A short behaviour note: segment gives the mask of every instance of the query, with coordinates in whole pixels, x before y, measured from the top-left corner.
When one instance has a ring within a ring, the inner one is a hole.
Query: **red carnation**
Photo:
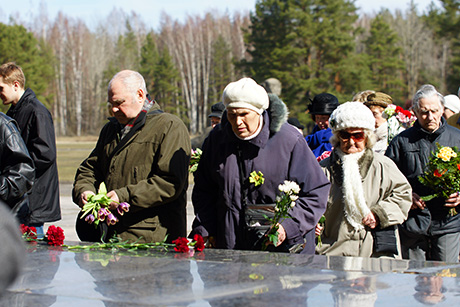
[[[65,238],[62,228],[51,225],[51,227],[50,225],[46,234],[46,240],[48,243],[48,245],[58,246],[62,246]]]
[[[35,227],[30,227],[23,224],[21,224],[20,227],[21,233],[22,233],[24,238],[28,240],[36,240],[37,238],[37,231]]]
[[[188,242],[187,238],[183,237],[179,237],[175,240],[171,242],[176,245],[174,248],[175,251],[184,253],[189,252]]]
[[[195,234],[194,237],[195,245],[194,245],[196,250],[200,252],[204,250],[205,246],[204,245],[204,241],[202,236],[198,234]]]
[[[442,175],[447,171],[443,171],[441,174],[438,170],[439,169],[436,169],[433,174],[434,176],[439,178],[443,176]]]
[[[460,172],[460,164],[457,164],[457,167]]]

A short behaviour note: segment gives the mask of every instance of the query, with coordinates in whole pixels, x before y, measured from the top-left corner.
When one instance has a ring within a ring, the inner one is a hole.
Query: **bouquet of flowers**
[[[196,171],[202,154],[202,150],[199,148],[195,149],[197,150],[191,150],[191,155],[189,168],[189,172],[192,173]]]
[[[289,210],[295,206],[295,202],[298,198],[298,195],[300,191],[300,187],[296,182],[290,181],[284,181],[284,184],[280,184],[278,188],[280,192],[280,194],[276,196],[276,200],[274,216],[271,218],[266,217],[270,222],[271,227],[268,233],[264,243],[266,243],[261,246],[265,249],[269,241],[276,247],[278,243],[278,232],[279,226],[285,219],[290,218],[289,213],[288,215]]]
[[[80,218],[83,219],[90,224],[94,223],[96,227],[99,223],[105,220],[108,225],[113,225],[118,222],[118,218],[109,210],[109,205],[114,201],[107,196],[107,190],[103,181],[99,186],[98,194],[89,196],[88,201],[82,208],[83,213]],[[130,204],[123,202],[118,205],[117,210],[118,214],[122,216],[124,213],[129,211]]]
[[[456,192],[460,191],[460,157],[457,147],[440,146],[437,142],[437,150],[431,157],[427,165],[424,173],[418,178],[421,183],[434,191],[435,193],[431,195],[421,197],[422,200],[427,201],[437,197],[441,197],[445,199],[449,198],[450,195]],[[452,215],[458,214],[453,207],[450,211]]]
[[[389,104],[386,108],[383,113],[383,117],[387,118],[388,128],[388,143],[398,134],[408,128],[412,126],[416,119],[416,117],[409,111],[404,109],[399,106],[393,104]]]

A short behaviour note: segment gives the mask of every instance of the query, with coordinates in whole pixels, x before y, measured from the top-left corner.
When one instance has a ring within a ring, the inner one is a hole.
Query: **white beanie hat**
[[[444,102],[444,107],[448,109],[449,109],[455,113],[459,113],[460,111],[460,100],[458,96],[452,94],[450,95],[444,96],[445,104]]]
[[[227,109],[230,108],[245,108],[250,109],[258,113],[258,114],[262,114],[264,110],[268,108],[269,104],[269,98],[267,93],[265,89],[261,86],[256,83],[253,79],[249,78],[243,78],[235,82],[229,83],[226,87],[223,92],[222,101],[225,105]]]
[[[350,128],[361,128],[368,129],[372,131],[375,129],[375,119],[370,109],[362,103],[356,101],[354,102],[347,102],[340,105],[334,110],[329,119],[329,126],[333,132]]]

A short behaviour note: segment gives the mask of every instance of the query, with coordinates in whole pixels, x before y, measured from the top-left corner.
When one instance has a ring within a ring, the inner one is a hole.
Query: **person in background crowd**
[[[453,193],[448,199],[436,198],[429,201],[424,201],[419,197],[433,194],[433,191],[421,183],[418,179],[423,173],[431,155],[437,150],[437,145],[460,148],[460,131],[446,124],[446,120],[442,117],[444,110],[444,97],[431,85],[423,85],[415,94],[413,100],[413,110],[417,118],[413,126],[398,134],[389,145],[385,154],[394,161],[400,170],[407,178],[412,188],[412,204],[408,219],[400,226],[400,236],[403,254],[403,258],[422,261],[429,260],[452,262],[458,262],[460,247],[460,215],[450,215],[450,209],[456,207],[460,202],[459,192]]]
[[[287,122],[296,128],[302,135],[303,137],[303,131],[305,128],[305,126],[300,123],[298,119],[294,117],[290,117]]]
[[[191,139],[191,145],[193,149],[200,148],[212,129],[218,124],[220,123],[225,107],[222,102],[219,102],[211,106],[211,112],[208,116],[209,120],[210,118],[211,125],[204,130],[202,134]]]
[[[406,219],[411,203],[411,189],[407,180],[392,161],[383,155],[375,154],[372,148],[375,142],[375,119],[371,111],[360,102],[348,102],[340,105],[332,114],[329,121],[333,134],[331,141],[334,147],[331,156],[319,162],[331,184],[331,189],[325,214],[324,230],[322,234],[320,224],[316,229],[316,234],[321,236],[321,242],[315,250],[320,254],[340,256],[377,257],[384,256],[401,258],[397,225],[401,223]]]
[[[384,154],[386,149],[388,145],[388,128],[387,119],[383,116],[383,112],[388,105],[393,103],[392,97],[384,93],[380,92],[376,92],[368,95],[364,103],[371,111],[375,119],[375,134],[377,138],[377,141],[373,147],[373,150],[378,153]]]
[[[365,90],[358,93],[353,96],[352,101],[354,101],[363,102],[363,103],[367,101],[367,97],[371,94],[375,93],[375,91],[371,90]]]
[[[74,202],[82,208],[88,201],[88,197],[95,194],[101,183],[104,182],[108,191],[107,195],[112,201],[110,208],[120,221],[109,227],[104,223],[99,223],[98,228],[77,217],[77,234],[82,241],[100,242],[110,240],[115,233],[124,241],[144,243],[161,242],[167,237],[169,243],[178,238],[186,236],[186,192],[188,184],[188,174],[191,150],[189,133],[183,122],[176,116],[163,112],[155,101],[147,99],[147,91],[144,79],[137,71],[124,70],[117,73],[108,84],[108,100],[111,104],[114,115],[102,129],[96,146],[87,159],[83,161],[77,170],[72,193]],[[130,206],[129,211],[120,216],[117,212],[117,208],[121,202],[127,202]]]
[[[338,99],[334,95],[327,93],[322,93],[315,96],[308,107],[308,110],[316,124],[311,134],[305,138],[315,157],[319,157],[324,152],[332,150],[332,146],[329,142],[329,140],[332,135],[331,129],[329,127],[329,115],[339,106]]]
[[[444,113],[443,115],[446,120],[448,119],[455,114],[460,112],[460,100],[458,96],[451,94],[452,95],[448,95],[444,96],[445,105],[444,106]]]
[[[53,222],[61,219],[61,214],[59,194],[59,183],[56,156],[56,141],[53,120],[51,115],[47,108],[37,99],[35,93],[29,88],[25,89],[25,77],[21,67],[11,62],[0,65],[0,87],[2,91],[1,97],[4,105],[11,105],[6,114],[15,120],[18,124],[21,135],[32,159],[35,167],[35,180],[29,195],[29,207],[30,213],[28,225],[37,229],[37,236],[41,239],[44,235],[43,226],[45,222]]]
[[[267,93],[265,89],[250,78],[243,78],[238,81],[228,84],[224,90],[222,100],[226,108],[221,124],[221,129],[213,129],[203,145],[203,152],[194,177],[195,181],[192,198],[196,218],[193,223],[191,237],[195,234],[200,234],[217,248],[230,249],[257,249],[257,240],[252,241],[245,220],[245,212],[248,205],[255,204],[271,204],[275,203],[279,185],[286,180],[293,181],[300,185],[300,191],[294,207],[289,211],[290,218],[285,219],[279,226],[277,251],[288,251],[299,244],[306,243],[305,249],[314,252],[314,228],[324,211],[330,184],[324,175],[302,136],[295,128],[286,122],[288,113],[286,105],[275,95]],[[257,187],[248,180],[253,171],[262,173],[265,180],[263,184]],[[307,232],[311,233],[310,239],[305,243],[304,238]]]
[[[30,155],[17,127],[17,123],[11,118],[0,112],[0,200],[3,200],[10,208],[13,214],[21,224],[27,224],[29,216],[29,199],[27,194],[32,188],[35,176],[34,164]]]

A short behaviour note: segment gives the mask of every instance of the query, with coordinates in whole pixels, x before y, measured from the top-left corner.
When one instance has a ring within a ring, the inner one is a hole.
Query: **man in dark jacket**
[[[436,198],[425,202],[419,197],[433,194],[433,191],[419,182],[418,177],[422,175],[432,153],[437,151],[437,142],[442,146],[456,147],[460,148],[460,130],[448,125],[443,117],[444,105],[444,97],[431,85],[424,85],[418,90],[413,99],[413,109],[417,118],[414,126],[402,132],[394,138],[387,149],[385,154],[393,160],[401,171],[407,178],[413,189],[412,204],[407,221],[402,224],[400,233],[403,258],[417,260],[433,260],[449,262],[458,262],[458,258],[460,246],[460,215],[452,215],[448,212],[460,203],[459,193],[452,193],[448,199]]]
[[[50,113],[46,108],[36,97],[34,92],[29,88],[25,89],[25,77],[21,68],[15,64],[10,62],[0,66],[0,86],[2,89],[2,99],[4,105],[11,105],[6,114],[18,122],[20,132],[30,154],[35,166],[35,181],[29,196],[29,205],[30,209],[29,226],[33,226],[37,228],[37,233],[39,237],[43,235],[43,224],[46,222],[53,222],[61,219],[61,215],[59,199],[59,184],[56,160],[56,152],[55,135],[53,121]]]
[[[223,102],[226,106],[227,111],[223,116],[220,129],[213,129],[203,145],[203,151],[195,177],[195,182],[192,198],[196,217],[194,221],[192,235],[199,234],[214,241],[215,247],[229,249],[256,249],[260,247],[249,240],[245,220],[245,211],[247,206],[255,204],[273,204],[276,200],[279,185],[286,180],[296,182],[300,187],[299,198],[295,201],[295,205],[289,212],[290,217],[280,223],[278,231],[278,247],[283,251],[304,243],[304,235],[313,229],[325,210],[330,184],[300,133],[292,126],[287,123],[287,106],[275,95],[270,93],[270,99],[265,89],[248,77],[228,84],[223,94]],[[253,171],[262,173],[265,180],[262,185],[256,186],[248,180]],[[308,240],[306,249],[311,251],[315,244],[314,236]]]
[[[103,127],[95,148],[90,155],[79,167],[76,174],[73,191],[73,201],[80,206],[87,203],[89,195],[95,194],[100,184],[104,182],[108,191],[107,196],[113,200],[109,207],[119,220],[115,225],[107,227],[105,223],[99,223],[99,230],[79,218],[77,225],[77,233],[82,241],[100,241],[103,234],[108,240],[116,233],[124,240],[150,243],[163,241],[168,234],[168,242],[186,236],[186,192],[188,184],[188,172],[191,149],[189,136],[186,126],[178,117],[161,111],[157,103],[147,99],[147,92],[144,78],[137,71],[125,70],[116,74],[109,83],[108,94],[108,101],[111,105],[114,117],[109,118],[109,122]],[[130,203],[130,211],[121,216],[115,212],[120,202]]]
[[[21,137],[15,121],[4,114],[0,112],[0,199],[4,201],[11,209],[13,214],[17,217],[19,222],[27,225],[29,213],[27,192],[31,190],[34,179],[34,167],[33,162]],[[1,89],[0,94],[3,97]]]
[[[329,141],[332,135],[331,129],[329,127],[329,117],[331,114],[339,105],[338,99],[334,95],[327,93],[322,93],[315,96],[308,108],[308,110],[316,124],[311,134],[305,137],[308,145],[316,157],[321,156],[324,152],[332,150],[332,146]]]

